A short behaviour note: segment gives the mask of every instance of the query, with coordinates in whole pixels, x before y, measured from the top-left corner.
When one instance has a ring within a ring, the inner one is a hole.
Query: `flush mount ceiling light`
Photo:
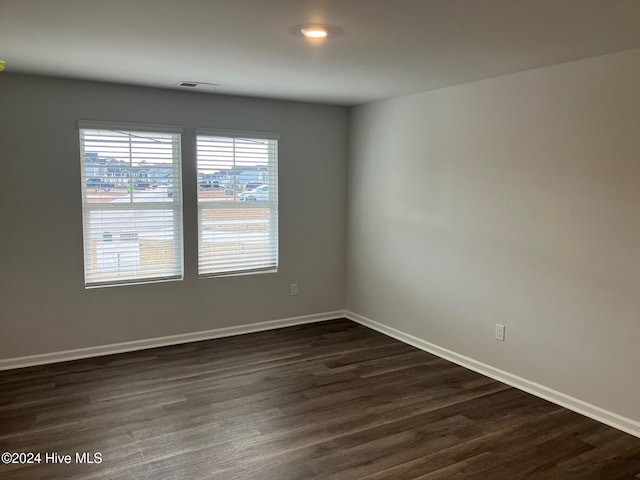
[[[304,38],[310,42],[320,44],[328,37],[334,38],[342,35],[342,29],[335,25],[319,23],[310,23],[308,24],[300,24],[294,25],[289,28],[289,33],[298,37]]]
[[[325,38],[329,35],[329,31],[326,27],[318,26],[305,26],[300,30],[303,35],[307,38],[316,40]]]

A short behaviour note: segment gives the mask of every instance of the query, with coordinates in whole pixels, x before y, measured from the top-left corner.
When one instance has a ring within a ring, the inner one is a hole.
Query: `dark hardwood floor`
[[[640,478],[640,439],[636,438],[421,351],[346,320],[340,320],[194,343],[30,368],[0,372],[0,452],[41,452],[41,464],[0,465],[0,479],[131,479],[194,480],[203,479],[310,480],[314,479],[421,480],[447,479],[608,480]],[[75,452],[102,453],[102,464],[76,464]],[[45,463],[45,453],[71,454],[72,464]]]

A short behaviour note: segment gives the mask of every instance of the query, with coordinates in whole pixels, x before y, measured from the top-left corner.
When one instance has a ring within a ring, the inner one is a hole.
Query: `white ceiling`
[[[0,59],[7,61],[7,71],[91,79],[172,88],[178,81],[187,80],[221,84],[218,93],[259,96],[352,105],[383,98],[448,86],[607,53],[640,47],[640,0],[121,0],[0,0]],[[295,33],[296,26],[316,22],[339,28],[338,35],[313,45]]]

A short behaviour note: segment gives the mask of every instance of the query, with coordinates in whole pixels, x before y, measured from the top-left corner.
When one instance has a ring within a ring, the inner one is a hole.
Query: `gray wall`
[[[640,49],[361,106],[352,111],[350,130],[347,277],[347,307],[354,312],[446,348],[636,420],[640,420],[640,201]],[[494,324],[506,324],[506,343],[494,341]]]
[[[212,95],[29,76],[1,74],[0,83],[0,359],[176,334],[342,309],[344,305],[344,279],[347,110],[340,107]],[[81,191],[77,123],[78,119],[183,125],[183,149],[185,248],[185,281],[87,290],[83,286]],[[197,225],[193,128],[200,127],[281,132],[279,165],[280,195],[280,267],[278,273],[197,280]],[[299,297],[289,296],[289,283],[299,284]]]

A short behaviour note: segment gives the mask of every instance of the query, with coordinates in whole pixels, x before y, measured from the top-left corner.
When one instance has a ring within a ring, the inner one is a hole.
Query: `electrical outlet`
[[[298,294],[298,288],[297,284],[291,284],[290,287],[290,295],[293,296],[297,296]]]
[[[496,324],[495,329],[495,339],[499,341],[504,341],[505,339],[505,326],[501,324]]]

